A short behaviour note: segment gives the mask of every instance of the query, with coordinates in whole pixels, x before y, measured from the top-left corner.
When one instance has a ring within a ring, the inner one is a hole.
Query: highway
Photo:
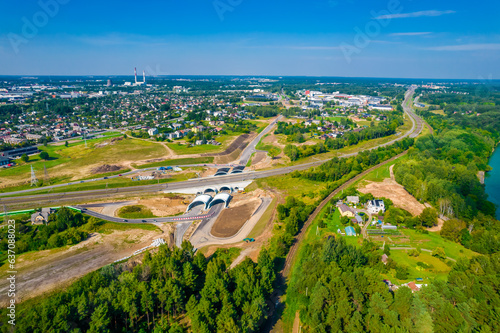
[[[201,209],[193,209],[186,214],[180,216],[168,217],[145,218],[143,219],[127,219],[105,215],[86,209],[84,205],[80,206],[76,205],[72,207],[81,209],[86,214],[104,220],[112,222],[127,223],[154,223],[171,222],[194,221],[192,220],[208,219],[219,214],[222,209],[223,205],[221,204],[215,204],[206,214],[198,215]]]
[[[246,172],[239,174],[232,174],[214,177],[197,178],[185,181],[164,184],[146,185],[106,189],[71,192],[40,194],[12,197],[7,197],[17,194],[23,194],[28,192],[29,190],[5,193],[0,194],[0,205],[23,207],[28,206],[28,208],[72,202],[100,199],[118,195],[136,195],[142,193],[150,193],[194,187],[207,187],[217,185],[221,185],[285,174],[297,170],[303,170],[322,164],[328,160],[320,160],[312,162],[270,170]],[[412,122],[412,128],[406,133],[388,142],[366,150],[371,150],[390,145],[406,137],[414,138],[420,133],[423,127],[424,123],[410,108],[406,107],[407,102],[413,95],[415,89],[412,87],[407,91],[403,105],[404,110]],[[347,154],[338,157],[345,158],[356,156],[358,152]],[[269,130],[275,124],[271,124],[265,129]],[[248,147],[248,154],[253,148]],[[257,136],[255,145],[258,143]]]
[[[255,146],[259,143],[263,136],[267,134],[272,128],[282,117],[282,115],[279,115],[276,119],[261,132],[244,150],[241,155],[240,159],[239,164],[245,166],[248,162],[252,154],[256,151]]]

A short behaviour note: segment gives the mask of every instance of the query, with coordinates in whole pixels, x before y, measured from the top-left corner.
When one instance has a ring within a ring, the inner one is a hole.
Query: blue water
[[[493,169],[486,174],[485,181],[485,189],[488,196],[488,200],[492,202],[497,205],[496,218],[500,221],[500,145],[495,151],[490,160],[489,164]]]

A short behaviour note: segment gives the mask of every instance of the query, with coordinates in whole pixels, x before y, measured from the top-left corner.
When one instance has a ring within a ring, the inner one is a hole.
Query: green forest
[[[446,281],[437,280],[417,293],[412,293],[409,287],[403,286],[392,293],[380,275],[388,269],[380,260],[381,250],[366,240],[361,247],[346,244],[343,238],[328,237],[328,239],[315,242],[303,247],[302,261],[297,264],[287,292],[287,305],[292,305],[300,311],[300,318],[303,332],[413,332],[417,333],[438,332],[496,332],[500,330],[499,312],[500,255],[484,256],[469,260],[463,259],[455,264]]]
[[[88,232],[92,232],[99,222],[93,218],[86,218],[79,212],[75,212],[66,207],[62,207],[49,216],[48,224],[32,225],[29,215],[19,216],[14,218],[16,231],[16,252],[19,254],[30,251],[37,251],[77,244],[88,237]],[[0,228],[0,260],[4,261],[7,252],[8,246],[7,228]]]
[[[275,276],[273,266],[274,264],[266,249],[262,249],[257,264],[248,259],[233,269],[228,269],[229,262],[222,253],[217,253],[208,261],[201,252],[195,253],[190,243],[184,242],[182,247],[171,250],[166,246],[161,246],[155,255],[146,254],[140,264],[133,267],[126,265],[110,265],[87,275],[73,284],[66,290],[40,300],[34,299],[22,304],[17,313],[16,331],[25,332],[185,332],[182,323],[189,319],[193,332],[255,332],[265,316],[267,307],[266,300],[271,292]],[[2,332],[9,332],[9,327],[1,326]]]

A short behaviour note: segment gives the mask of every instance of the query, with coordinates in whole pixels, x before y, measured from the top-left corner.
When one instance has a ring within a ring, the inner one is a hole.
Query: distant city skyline
[[[144,69],[147,76],[164,75],[233,75],[366,77],[494,80],[500,78],[500,27],[497,22],[500,5],[495,1],[479,5],[469,2],[440,1],[333,1],[263,1],[227,0],[174,2],[164,1],[129,2],[125,1],[109,1],[41,0],[18,3],[5,3],[0,18],[0,75],[130,75],[135,66],[141,75]]]

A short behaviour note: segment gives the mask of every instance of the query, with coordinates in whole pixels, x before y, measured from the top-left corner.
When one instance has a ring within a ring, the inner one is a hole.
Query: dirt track
[[[161,226],[164,232],[160,231],[150,231],[138,229],[123,231],[115,231],[110,234],[94,234],[88,239],[63,251],[51,250],[40,251],[36,253],[27,253],[19,256],[16,263],[17,275],[16,285],[18,302],[41,295],[48,292],[65,287],[84,275],[131,254],[136,250],[151,244],[152,240],[159,237],[167,238],[171,225],[165,224]],[[5,277],[7,272],[0,273],[0,306],[5,306],[8,300],[6,292],[8,286],[8,282]]]

